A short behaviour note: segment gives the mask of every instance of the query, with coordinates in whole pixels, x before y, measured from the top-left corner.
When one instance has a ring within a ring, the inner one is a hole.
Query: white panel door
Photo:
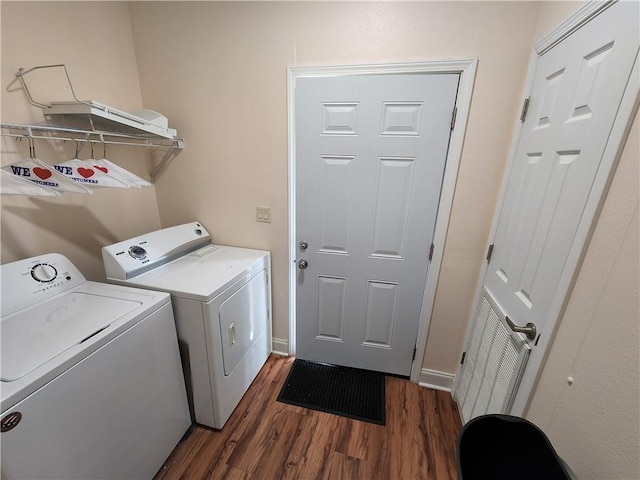
[[[414,74],[300,78],[296,80],[295,95],[296,161],[296,236],[298,248],[297,293],[297,356],[304,359],[404,375],[410,373],[441,187],[459,78],[459,74]],[[300,242],[306,242],[307,248],[299,248]]]
[[[577,236],[581,222],[591,222],[594,213],[587,210],[587,204],[594,201],[592,189],[597,175],[609,175],[601,170],[601,162],[638,50],[638,2],[620,2],[606,10],[539,58],[533,80],[529,109],[514,156],[494,239],[494,248],[483,286],[505,314],[517,325],[535,324],[538,335],[528,341],[538,366],[549,342],[557,316],[550,314],[552,306],[563,302],[569,286],[561,284],[561,277],[572,274],[576,267],[572,252],[582,250],[585,239]],[[525,370],[525,380],[531,387],[537,373],[536,367]]]

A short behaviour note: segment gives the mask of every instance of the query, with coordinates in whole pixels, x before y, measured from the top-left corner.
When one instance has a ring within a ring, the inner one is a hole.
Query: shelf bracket
[[[176,149],[184,149],[184,142],[181,140],[176,140],[175,144],[174,144],[167,148],[167,150],[150,175],[150,179],[153,184],[159,174],[170,162],[175,156],[174,153]]]

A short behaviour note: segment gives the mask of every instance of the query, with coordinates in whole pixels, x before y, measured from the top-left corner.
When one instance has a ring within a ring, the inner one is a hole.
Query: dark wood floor
[[[272,355],[267,362],[223,429],[218,431],[198,426],[192,428],[189,435],[177,447],[156,476],[156,480],[183,479],[369,479],[425,479],[444,480],[457,478],[455,462],[455,441],[461,425],[455,405],[449,393],[423,388],[402,379],[386,377],[386,427],[275,402],[294,358]]]

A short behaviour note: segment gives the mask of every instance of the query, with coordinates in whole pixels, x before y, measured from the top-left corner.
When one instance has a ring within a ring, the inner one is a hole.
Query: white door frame
[[[303,77],[318,77],[423,73],[429,74],[446,73],[460,74],[460,82],[456,101],[457,115],[455,127],[451,132],[450,143],[446,161],[443,182],[434,234],[434,250],[426,281],[418,327],[416,353],[411,369],[410,380],[416,384],[419,380],[440,270],[455,188],[471,101],[472,92],[478,60],[474,58],[466,59],[442,60],[415,63],[308,67],[289,67],[287,96],[288,104],[288,115],[289,201],[289,335],[288,354],[295,355],[296,349],[296,268],[295,261],[297,253],[295,242],[296,195],[295,186],[296,171],[295,118],[295,87],[297,79]]]
[[[548,339],[545,345],[529,358],[524,377],[518,389],[517,395],[509,413],[518,416],[524,416],[526,412],[564,311],[604,201],[622,150],[640,101],[639,57],[636,56],[635,64],[625,91],[608,140],[589,196],[570,251],[548,314],[548,320],[540,334]],[[540,56],[552,48],[572,33],[611,6],[615,1],[600,1],[592,0],[536,44],[532,52],[522,98],[527,97],[532,88],[536,66]],[[522,128],[521,120],[516,120],[507,163],[486,247],[493,243],[505,197],[506,186],[509,178]],[[472,334],[476,311],[479,303],[489,263],[483,261],[468,323],[462,351],[466,350]],[[461,367],[459,364],[451,393],[455,391]]]

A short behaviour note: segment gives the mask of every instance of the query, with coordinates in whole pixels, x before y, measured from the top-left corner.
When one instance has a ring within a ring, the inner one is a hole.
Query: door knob
[[[303,259],[298,262],[298,268],[302,270],[307,268],[308,264],[308,262],[307,261]]]
[[[525,334],[527,338],[531,340],[535,339],[537,331],[535,324],[529,322],[523,327],[515,325],[511,319],[506,315],[505,319],[508,325],[514,332],[523,333]]]
[[[299,247],[301,251],[306,251],[306,250],[308,247],[308,242],[306,241],[302,241],[299,243]]]

